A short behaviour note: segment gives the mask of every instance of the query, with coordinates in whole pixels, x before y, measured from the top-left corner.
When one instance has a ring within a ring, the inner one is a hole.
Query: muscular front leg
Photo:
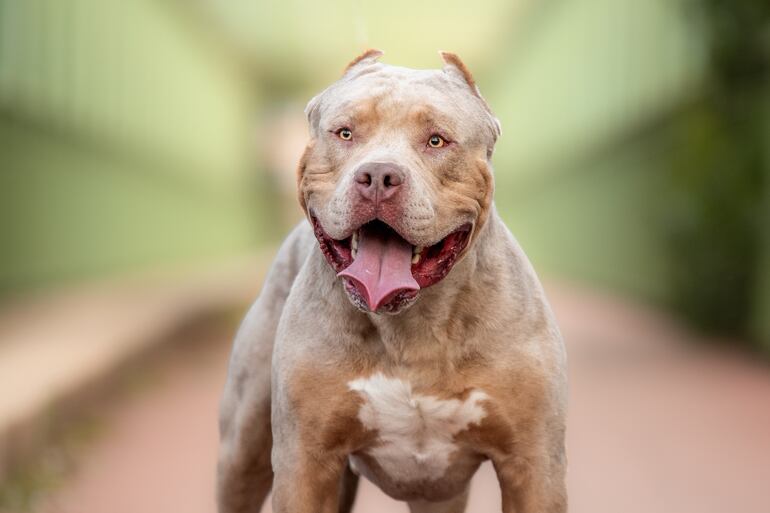
[[[270,491],[273,479],[273,475],[270,461],[271,439],[269,416],[269,403],[266,408],[256,410],[245,415],[239,426],[231,428],[223,435],[219,458],[217,491],[218,501],[218,512],[223,513],[258,513]]]
[[[308,455],[291,462],[280,464],[275,470],[273,493],[273,513],[338,513],[340,509],[340,484],[347,464],[339,458],[313,457]]]
[[[270,490],[273,476],[271,465],[272,434],[271,429],[271,361],[277,327],[283,308],[300,265],[307,255],[307,242],[313,238],[309,225],[303,222],[295,229],[282,246],[266,279],[262,292],[247,314],[235,338],[226,385],[220,408],[220,448],[218,464],[217,499],[219,513],[258,513]]]
[[[271,420],[270,360],[274,330],[270,328],[269,319],[265,319],[265,310],[258,301],[244,323],[237,337],[220,413],[220,443],[217,492],[219,513],[257,513],[270,491],[272,480],[272,471],[270,458],[272,443]]]
[[[359,405],[355,395],[335,375],[332,380],[318,368],[306,375],[301,371],[293,372],[289,381],[292,385],[279,384],[274,397],[273,408],[273,444],[272,461],[274,471],[273,492],[273,513],[348,513],[352,507],[358,481],[348,468],[348,456],[362,443],[367,434],[355,416]]]
[[[356,347],[368,321],[356,313],[347,301],[321,254],[317,251],[316,258],[310,258],[300,272],[288,298],[277,330],[272,377],[272,430],[273,440],[272,463],[274,472],[273,491],[273,513],[337,513],[351,507],[356,481],[353,475],[344,479],[349,456],[375,435],[367,430],[358,418],[361,401],[360,395],[350,389],[348,383],[362,372],[360,359],[349,358],[349,347]],[[319,280],[325,274],[329,281]]]
[[[535,458],[528,458],[513,456],[494,461],[494,465],[498,476],[502,493],[503,513],[567,513],[567,497],[565,481],[565,464],[562,457],[543,455]]]
[[[304,416],[303,408],[291,411],[291,418],[281,405],[276,405],[273,410],[275,423],[273,431],[274,443],[272,458],[274,472],[273,489],[273,513],[349,513],[352,509],[359,479],[348,468],[348,456],[361,439],[361,431],[358,423],[350,418],[344,408],[336,408],[333,395],[320,395],[327,398],[326,407],[318,411],[325,411],[325,418]],[[308,396],[309,401],[305,403],[324,404],[316,397]],[[356,403],[349,403],[350,408],[356,408]]]

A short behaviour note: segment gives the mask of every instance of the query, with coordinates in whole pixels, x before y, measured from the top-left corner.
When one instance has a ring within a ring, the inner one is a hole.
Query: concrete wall
[[[696,90],[703,70],[703,41],[678,4],[667,0],[636,2],[632,0],[575,0],[541,5],[540,25],[510,53],[511,61],[498,85],[486,93],[504,126],[495,157],[498,207],[538,269],[549,274],[601,286],[665,303],[670,293],[666,256],[656,223],[661,173],[666,172],[661,145],[649,131]]]
[[[680,150],[671,136],[672,121],[699,97],[706,72],[706,39],[696,11],[671,0],[636,2],[629,0],[579,0],[542,5],[541,22],[511,55],[511,64],[501,84],[486,94],[503,123],[503,134],[495,155],[498,207],[538,269],[544,273],[613,290],[669,306],[675,301],[675,285],[673,264],[666,216],[677,210],[671,195],[673,161]],[[770,349],[770,108],[769,96],[764,111],[766,143],[764,215],[756,222],[756,237],[762,241],[751,326],[755,338]]]
[[[167,262],[210,258],[248,247],[262,232],[257,180],[251,174],[250,135],[258,96],[237,59],[223,46],[210,39],[177,2],[100,0],[24,0],[0,0],[0,217],[0,291]]]

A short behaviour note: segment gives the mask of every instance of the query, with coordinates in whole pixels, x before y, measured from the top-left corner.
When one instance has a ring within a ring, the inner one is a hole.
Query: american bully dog
[[[218,470],[219,513],[257,513],[271,489],[274,513],[334,513],[351,511],[360,474],[394,498],[406,502],[413,513],[457,513],[465,510],[471,478],[484,460],[491,460],[499,480],[505,513],[554,513],[566,511],[564,435],[566,402],[565,353],[561,336],[534,270],[493,206],[493,177],[490,161],[501,128],[461,60],[444,52],[442,70],[414,70],[379,63],[381,52],[370,50],[353,61],[340,79],[311,100],[306,109],[311,136],[298,167],[298,196],[306,217],[282,245],[261,292],[236,335],[221,411],[221,446]]]

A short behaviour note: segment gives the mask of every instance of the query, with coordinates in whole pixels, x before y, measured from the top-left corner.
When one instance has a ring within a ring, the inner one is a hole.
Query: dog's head
[[[313,226],[323,254],[342,280],[351,302],[364,311],[396,313],[414,301],[420,290],[442,280],[473,243],[478,232],[487,219],[492,199],[493,183],[489,161],[501,127],[480,94],[469,71],[455,54],[441,53],[446,66],[441,70],[414,70],[377,63],[382,52],[371,49],[350,63],[342,78],[312,99],[306,109],[312,135],[298,168],[299,200]]]

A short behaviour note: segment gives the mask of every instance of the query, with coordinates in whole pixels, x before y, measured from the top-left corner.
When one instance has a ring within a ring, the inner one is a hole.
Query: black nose
[[[382,162],[370,162],[361,165],[355,173],[356,188],[363,197],[375,203],[389,199],[399,191],[406,178],[406,174],[402,167],[394,163]]]

